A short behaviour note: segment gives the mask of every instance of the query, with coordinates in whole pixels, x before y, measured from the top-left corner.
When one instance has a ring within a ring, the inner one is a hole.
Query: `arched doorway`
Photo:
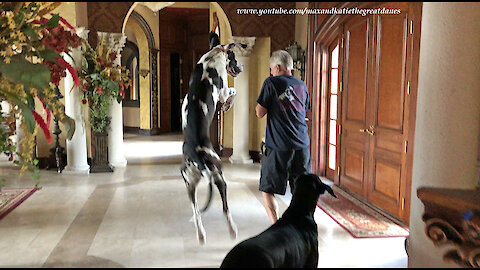
[[[188,90],[189,77],[197,61],[209,48],[208,37],[213,13],[217,13],[220,24],[220,37],[222,43],[226,43],[231,35],[230,25],[224,12],[218,4],[209,2],[187,3],[162,3],[154,2],[141,4],[137,2],[132,5],[124,20],[122,31],[127,37],[127,41],[138,47],[138,67],[136,77],[138,73],[138,100],[125,102],[123,107],[124,133],[131,133],[149,136],[163,134],[181,134],[181,118],[180,111],[182,100]],[[213,125],[211,134],[212,142],[216,142],[217,148],[222,141],[222,125]],[[219,121],[223,120],[220,115]],[[125,50],[129,50],[126,45]]]

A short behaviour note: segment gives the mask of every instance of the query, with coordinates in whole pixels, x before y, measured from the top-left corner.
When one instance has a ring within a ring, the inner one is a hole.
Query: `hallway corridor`
[[[221,208],[220,198],[216,188],[211,206],[202,217],[207,237],[206,246],[198,246],[195,234],[191,208],[179,170],[181,159],[181,134],[175,134],[147,137],[125,134],[124,139],[124,150],[128,163],[126,168],[116,168],[113,173],[100,173],[85,175],[58,174],[54,171],[41,171],[40,189],[0,221],[0,267],[175,267],[191,268],[196,267],[218,267],[226,254],[235,244],[266,229],[270,224],[261,202],[261,195],[257,188],[260,174],[260,164],[233,165],[224,159],[224,173],[227,181],[229,206],[238,229],[237,240],[230,239]],[[404,249],[404,238],[385,238],[355,239],[317,207],[315,215],[319,233],[319,268],[332,267],[407,267],[407,256]],[[19,170],[2,156],[0,162],[0,178],[6,178],[5,187],[32,187],[35,183],[28,174],[18,178]],[[280,214],[285,210],[291,197],[288,190],[286,196],[280,196]],[[206,190],[206,183],[202,183],[199,192],[199,201],[203,206]]]

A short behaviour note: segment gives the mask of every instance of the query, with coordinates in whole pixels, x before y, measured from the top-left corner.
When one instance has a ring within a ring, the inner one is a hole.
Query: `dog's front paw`
[[[199,245],[204,246],[206,243],[206,239],[205,235],[197,235],[197,238]]]
[[[235,96],[237,94],[235,88],[228,88],[229,92],[229,94],[228,92],[229,96]]]
[[[232,95],[228,97],[226,101],[222,104],[222,108],[221,106],[222,111],[226,112],[232,107],[234,100],[235,95]]]
[[[235,239],[237,238],[238,230],[235,223],[234,222],[232,218],[230,213],[226,214],[227,220],[229,226],[229,230],[231,239]]]
[[[204,229],[202,228],[199,230],[197,230],[197,238],[199,245],[205,245],[206,243],[206,234]]]

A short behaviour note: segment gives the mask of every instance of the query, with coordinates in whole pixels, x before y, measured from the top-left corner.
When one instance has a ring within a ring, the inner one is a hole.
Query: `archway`
[[[176,131],[182,131],[171,124],[175,121],[172,111],[180,108],[182,99],[187,90],[190,72],[184,70],[180,81],[183,85],[180,90],[180,94],[176,96],[175,101],[179,106],[175,106],[170,82],[180,76],[171,76],[172,70],[179,69],[178,65],[186,65],[186,58],[191,63],[195,55],[201,56],[209,47],[183,57],[177,52],[163,50],[161,41],[162,23],[159,14],[168,9],[203,9],[207,11],[205,29],[205,40],[208,45],[208,32],[212,23],[213,13],[217,13],[220,26],[220,37],[222,43],[227,43],[232,35],[230,24],[225,13],[218,3],[207,2],[191,3],[161,3],[157,2],[145,3],[136,2],[130,8],[123,21],[122,33],[126,35],[128,41],[132,40],[138,47],[139,53],[139,101],[137,107],[129,107],[126,101],[123,107],[124,132],[134,133],[147,136],[170,133]],[[177,60],[173,67],[171,59]],[[228,84],[233,87],[233,80]],[[148,140],[147,137],[141,140]],[[221,131],[216,133],[222,134]]]

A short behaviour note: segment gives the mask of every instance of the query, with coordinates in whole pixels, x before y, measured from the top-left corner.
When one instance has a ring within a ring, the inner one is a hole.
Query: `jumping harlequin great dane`
[[[182,127],[184,139],[183,150],[183,162],[181,168],[181,173],[184,179],[193,210],[193,218],[196,230],[197,238],[200,244],[205,244],[206,236],[200,214],[209,208],[212,197],[212,181],[217,186],[223,203],[223,212],[227,220],[231,237],[236,239],[237,229],[228,208],[227,199],[227,189],[221,166],[221,160],[214,150],[209,137],[209,128],[217,107],[217,102],[222,103],[222,111],[228,111],[232,105],[236,93],[235,88],[228,88],[227,74],[235,78],[244,68],[236,60],[232,49],[236,46],[246,49],[246,45],[238,43],[233,43],[226,45],[221,45],[217,34],[210,32],[210,50],[200,58],[190,78],[189,90],[182,103]],[[197,203],[197,186],[202,178],[209,182],[209,192],[207,202],[204,208],[200,212]]]

